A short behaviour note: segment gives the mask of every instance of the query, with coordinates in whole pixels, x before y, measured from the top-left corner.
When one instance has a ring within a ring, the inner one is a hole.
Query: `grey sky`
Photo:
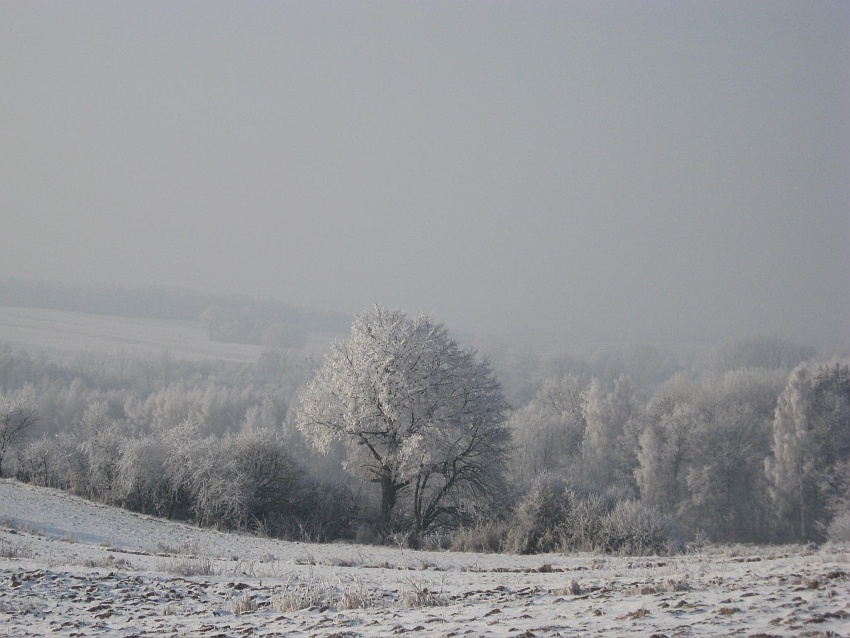
[[[617,336],[763,333],[819,343],[847,343],[850,308],[850,4],[842,2],[405,3],[137,2],[36,3],[0,1],[0,276],[185,287],[277,297],[291,303],[355,312],[376,303],[432,312],[452,329],[499,333],[518,330],[543,333],[566,343],[585,334]]]

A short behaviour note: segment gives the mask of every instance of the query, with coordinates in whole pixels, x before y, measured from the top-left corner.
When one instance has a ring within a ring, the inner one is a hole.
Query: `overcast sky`
[[[0,276],[78,282],[174,286],[273,297],[291,303],[356,313],[375,303],[432,313],[452,330],[502,334],[520,331],[569,342],[586,334],[609,336],[767,334],[804,341],[848,344],[850,320],[850,2],[583,2],[579,3],[225,2],[35,2],[1,0],[0,10]]]

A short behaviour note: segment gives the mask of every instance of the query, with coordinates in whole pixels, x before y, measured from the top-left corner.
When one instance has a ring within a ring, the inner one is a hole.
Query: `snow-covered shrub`
[[[835,516],[827,527],[826,536],[829,541],[835,543],[850,543],[850,510],[849,510]]]
[[[519,502],[507,524],[502,550],[516,553],[537,553],[559,551],[593,551],[624,554],[641,554],[673,551],[680,547],[682,535],[677,524],[658,510],[633,500],[612,501],[597,493],[585,493],[561,487],[555,482],[544,477],[536,482],[533,489]]]
[[[12,448],[38,420],[38,410],[36,400],[27,392],[18,397],[11,398],[0,395],[0,476],[2,476],[2,463],[6,455]]]
[[[36,485],[50,487],[60,487],[64,486],[63,479],[61,452],[55,438],[43,436],[22,447],[17,453],[17,466],[16,479]]]
[[[234,459],[220,440],[212,435],[202,440],[192,441],[184,451],[186,464],[183,473],[178,476],[179,484],[188,494],[189,506],[199,525],[231,529],[244,527],[248,521],[248,503],[250,496],[249,480],[245,473],[240,471]]]
[[[483,553],[496,553],[501,551],[507,531],[504,522],[481,521],[473,525],[453,531],[448,546],[451,551]]]
[[[56,436],[55,443],[57,447],[60,465],[61,481],[64,487],[70,491],[79,495],[85,495],[89,493],[89,466],[86,456],[81,449],[77,438],[74,433],[63,433]]]
[[[226,455],[233,459],[235,472],[244,475],[249,492],[246,505],[249,517],[261,521],[272,521],[276,516],[289,514],[296,504],[298,483],[303,472],[288,452],[285,441],[280,434],[269,429],[247,429],[238,434],[225,437],[222,442]]]
[[[43,436],[20,448],[16,455],[16,471],[15,476],[19,480],[41,486],[62,488],[80,494],[89,494],[89,466],[85,455],[80,448],[75,436],[67,434]]]
[[[166,471],[166,462],[168,455],[167,441],[160,435],[151,435],[146,437],[127,439],[122,443],[118,467],[119,475],[117,490],[122,501],[127,507],[146,513],[162,514],[168,511],[171,500],[172,492]]]
[[[103,401],[95,401],[87,407],[79,424],[77,435],[81,438],[79,449],[83,454],[87,468],[87,482],[83,489],[84,496],[103,501],[111,501],[117,498],[119,472],[118,465],[120,456],[119,452],[124,439],[120,424],[114,421],[111,415],[109,405]]]
[[[609,507],[606,500],[602,495],[593,493],[585,495],[581,495],[573,490],[565,490],[564,497],[567,503],[566,514],[559,527],[560,547],[561,551],[592,551],[598,548],[603,517],[607,514]]]
[[[560,527],[567,517],[568,505],[564,490],[543,476],[536,481],[526,496],[519,502],[514,511],[506,533],[504,549],[512,553],[526,554],[552,552],[558,550],[561,544]]]
[[[674,523],[658,509],[644,505],[637,501],[621,501],[615,505],[613,509],[601,519],[597,548],[604,552],[631,555],[666,553],[676,548],[678,539]]]

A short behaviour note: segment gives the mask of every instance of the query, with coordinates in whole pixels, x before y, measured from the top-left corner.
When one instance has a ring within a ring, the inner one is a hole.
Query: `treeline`
[[[281,321],[279,314],[266,308],[256,306],[228,307],[216,305],[205,308],[200,315],[200,322],[213,341],[261,345],[267,348],[299,348],[305,345],[308,334],[308,326],[306,322],[286,323]]]
[[[850,529],[850,375],[847,362],[813,360],[811,349],[760,336],[720,343],[697,370],[654,348],[631,349],[590,358],[495,356],[494,365],[513,404],[507,423],[513,438],[502,498],[484,508],[470,502],[471,516],[459,527],[436,527],[415,541],[456,549],[526,552],[581,550],[637,553],[670,551],[690,539],[730,542],[777,542],[837,540]],[[322,362],[298,347],[268,348],[256,364],[193,362],[88,353],[71,362],[60,362],[0,347],[0,473],[136,510],[232,529],[251,529],[282,538],[381,540],[376,531],[381,504],[368,482],[355,480],[341,469],[344,451],[333,447],[325,457],[316,454],[293,423],[300,393]],[[15,432],[16,419],[27,414],[38,419]],[[400,529],[392,538],[404,542],[408,530]],[[522,359],[522,374],[509,365]]]
[[[355,535],[354,493],[338,481],[339,473],[321,471],[326,465],[305,462],[306,448],[284,423],[295,393],[315,369],[314,357],[294,351],[268,351],[253,365],[182,361],[86,354],[64,365],[5,348],[0,353],[0,472],[31,483],[68,490],[91,499],[148,513],[191,520],[228,529],[255,529],[280,537],[322,540]],[[15,431],[15,424],[26,420],[28,429]]]

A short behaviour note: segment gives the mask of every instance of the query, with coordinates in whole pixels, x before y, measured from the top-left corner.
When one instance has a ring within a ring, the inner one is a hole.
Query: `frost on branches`
[[[504,422],[508,406],[487,362],[476,361],[474,353],[464,351],[449,337],[445,327],[426,316],[410,319],[404,312],[377,307],[355,318],[349,342],[335,344],[323,365],[302,396],[296,425],[318,450],[326,451],[333,442],[343,440],[347,446],[347,469],[365,476],[381,486],[381,531],[385,534],[395,531],[410,531],[416,537],[431,527],[454,525],[463,521],[476,506],[482,505],[498,494],[510,438]]]
[[[832,518],[850,513],[850,367],[844,361],[815,366],[807,363],[801,364],[790,374],[786,388],[779,397],[773,424],[774,443],[773,456],[766,459],[765,468],[772,485],[772,495],[781,517],[794,522],[793,537],[802,540],[821,541]]]

